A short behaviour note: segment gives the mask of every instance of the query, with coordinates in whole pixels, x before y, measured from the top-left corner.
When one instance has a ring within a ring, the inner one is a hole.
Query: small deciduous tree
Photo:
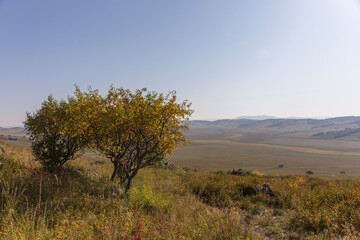
[[[110,159],[114,166],[112,180],[117,176],[120,178],[121,182],[125,184],[125,192],[131,187],[131,182],[140,169],[147,166],[151,166],[159,163],[177,147],[187,143],[187,139],[182,132],[189,127],[184,123],[193,112],[190,108],[191,104],[186,101],[179,103],[176,102],[176,92],[171,92],[166,95],[148,91],[144,89],[133,92],[127,89],[111,87],[106,97],[102,97],[97,90],[93,90],[89,89],[89,92],[82,92],[78,87],[75,93],[77,106],[79,128],[86,133],[91,143],[92,147]]]
[[[81,152],[85,142],[78,136],[73,134],[73,123],[71,115],[69,114],[69,110],[74,100],[70,98],[66,101],[57,101],[50,95],[47,100],[43,102],[41,108],[32,114],[27,113],[27,117],[24,123],[26,129],[30,135],[30,139],[32,140],[32,149],[36,160],[40,162],[45,169],[52,171],[59,169],[69,160],[73,159],[82,153]]]

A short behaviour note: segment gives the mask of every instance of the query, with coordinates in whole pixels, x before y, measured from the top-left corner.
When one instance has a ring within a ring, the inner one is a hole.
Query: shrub
[[[219,170],[221,171],[217,171],[216,174],[221,175],[225,175],[227,173],[223,170]]]
[[[78,136],[74,136],[71,132],[73,128],[72,116],[68,113],[73,100],[69,99],[69,102],[63,101],[57,101],[50,95],[47,100],[42,103],[42,108],[33,114],[27,113],[27,118],[24,124],[26,129],[30,134],[30,138],[32,141],[32,148],[35,160],[39,161],[46,170],[52,171],[57,170],[63,166],[68,160],[74,159],[83,147],[84,144],[83,139]]]
[[[191,104],[186,101],[177,104],[176,92],[171,92],[166,95],[153,92],[149,92],[145,89],[137,90],[133,92],[128,89],[110,87],[106,97],[101,96],[98,91],[89,89],[89,92],[82,92],[77,86],[76,93],[77,104],[75,108],[80,114],[75,114],[78,119],[78,128],[91,139],[91,144],[92,148],[105,155],[112,162],[114,167],[111,179],[120,178],[120,182],[125,185],[125,193],[131,188],[132,181],[140,169],[145,167],[157,165],[163,161],[165,157],[171,154],[175,148],[188,143],[186,136],[182,132],[188,128],[188,126],[185,121],[189,119],[193,111],[190,108]]]
[[[342,181],[326,182],[322,184],[318,184],[309,192],[298,197],[294,208],[295,214],[291,222],[291,226],[300,230],[304,230],[316,232],[321,232],[326,230],[330,232],[338,232],[340,234],[346,224],[350,224],[356,228],[354,229],[359,229],[360,225],[360,217],[359,205],[360,193],[358,190],[358,183],[346,180],[347,181]]]
[[[170,200],[166,199],[152,191],[152,190],[149,186],[145,185],[144,184],[141,188],[137,188],[131,189],[128,193],[129,203],[129,207],[133,209],[140,210],[144,210],[148,212],[152,212],[156,211],[165,212],[172,208],[173,204],[172,200]]]
[[[10,174],[18,169],[22,168],[21,167],[20,163],[16,161],[12,158],[6,155],[1,154],[0,157],[0,176],[3,174],[10,173]]]

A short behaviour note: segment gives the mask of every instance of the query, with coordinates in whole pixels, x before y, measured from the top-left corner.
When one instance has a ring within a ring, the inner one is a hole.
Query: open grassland
[[[269,174],[305,174],[306,171],[312,170],[316,176],[325,177],[355,177],[360,175],[360,159],[359,152],[345,152],[289,146],[251,143],[244,143],[224,141],[214,141],[200,140],[198,141],[193,141],[191,145],[177,150],[171,158],[175,163],[183,167],[188,167],[192,169],[205,170],[237,169],[239,167],[251,170],[257,170]],[[284,168],[278,168],[279,165],[284,165]]]
[[[277,149],[290,151],[302,153],[316,154],[323,155],[327,155],[348,156],[353,156],[358,157],[360,156],[360,152],[352,152],[340,151],[328,150],[320,149],[305,147],[298,147],[294,146],[278,145],[271,144],[257,143],[252,143],[240,142],[225,140],[198,140],[193,142],[195,144],[200,143],[198,144],[213,145],[220,144],[229,145],[233,145],[241,147],[255,147],[264,148]]]
[[[316,177],[330,177],[343,178],[356,177],[360,176],[360,142],[356,141],[325,140],[298,138],[278,137],[270,138],[262,136],[252,136],[227,133],[222,135],[217,132],[213,133],[209,132],[207,135],[193,134],[191,138],[190,146],[179,148],[171,158],[171,160],[181,167],[185,167],[202,171],[214,171],[224,169],[228,170],[241,168],[263,172],[267,174],[276,174],[280,175],[293,174],[303,174],[309,170],[313,171]],[[28,138],[12,136],[13,140],[8,140],[8,137],[0,139],[3,142],[19,148],[29,149],[31,144]],[[92,153],[85,153],[84,163],[91,159],[97,159],[100,157]],[[283,169],[278,168],[279,165],[284,165]],[[110,168],[110,164],[103,167]],[[215,134],[219,134],[218,138]]]
[[[190,145],[176,150],[171,160],[180,166],[198,170],[213,171],[224,169],[230,170],[240,168],[255,170],[269,174],[277,174],[281,175],[292,174],[304,174],[311,169],[317,177],[332,177],[341,178],[356,177],[360,176],[360,141],[331,140],[315,139],[300,136],[299,134],[295,133],[290,137],[281,133],[261,134],[263,133],[254,133],[255,130],[250,133],[233,129],[228,130],[220,129],[197,129],[190,130],[188,134],[191,140]],[[278,168],[279,165],[283,165],[283,168]]]
[[[165,169],[143,169],[135,179],[134,187],[125,195],[117,186],[118,183],[109,181],[111,166],[106,159],[92,156],[71,161],[62,171],[55,174],[44,172],[33,160],[29,149],[23,149],[0,143],[7,150],[6,154],[0,154],[1,163],[0,174],[0,239],[163,239],[355,239],[359,236],[360,224],[360,190],[360,183],[358,179],[335,180],[322,180],[301,175],[287,176],[248,175],[244,176],[234,176],[222,171],[215,173],[206,172],[196,173],[189,171],[172,171]],[[254,187],[259,186],[269,182],[274,192],[274,198],[265,193],[254,192]],[[105,164],[93,165],[96,160]],[[92,171],[99,175],[87,174]]]
[[[314,172],[314,176],[324,178],[351,178],[360,176],[360,141],[341,139],[321,139],[311,138],[313,132],[308,133],[304,132],[277,130],[260,129],[264,132],[256,129],[218,128],[190,128],[188,135],[190,139],[190,145],[177,149],[170,160],[180,166],[201,171],[215,171],[223,169],[230,170],[240,168],[251,170],[255,170],[269,174],[283,175],[290,174],[304,174],[310,170]],[[1,141],[20,148],[30,148],[31,142],[27,137],[21,136],[0,136]],[[86,159],[96,159],[100,157],[92,153],[86,153]],[[283,168],[278,168],[279,165],[283,165]]]
[[[3,143],[9,144],[16,147],[21,148],[30,148],[31,146],[31,142],[28,137],[28,136],[25,135],[21,136],[7,135],[9,136],[0,135],[0,141]]]

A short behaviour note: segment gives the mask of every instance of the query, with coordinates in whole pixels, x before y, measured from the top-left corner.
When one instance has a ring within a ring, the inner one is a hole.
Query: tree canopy
[[[72,116],[68,113],[71,106],[74,101],[74,99],[69,98],[68,101],[57,101],[50,95],[47,100],[43,102],[41,108],[32,114],[27,112],[27,117],[24,123],[26,129],[30,134],[30,138],[32,141],[32,149],[36,160],[41,162],[42,165],[47,169],[51,171],[61,168],[67,161],[75,158],[80,155],[85,144],[82,138],[78,135],[74,135],[74,130]]]
[[[105,97],[101,96],[97,90],[89,89],[89,92],[82,92],[78,87],[75,92],[76,100],[76,107],[78,128],[81,135],[87,135],[92,148],[107,156],[114,165],[114,168],[111,180],[118,176],[122,183],[126,183],[126,191],[130,188],[132,180],[140,169],[144,167],[158,164],[165,157],[172,153],[175,148],[179,146],[187,143],[187,139],[182,132],[189,127],[184,123],[193,112],[190,108],[191,104],[186,101],[179,103],[176,102],[176,92],[171,92],[165,95],[154,92],[149,92],[145,89],[137,90],[133,92],[127,89],[111,87]]]
[[[40,160],[44,167],[51,170],[59,168],[69,160],[74,158],[86,148],[104,154],[112,163],[114,167],[111,179],[120,178],[121,184],[125,184],[126,192],[131,186],[132,180],[141,168],[160,164],[164,158],[171,154],[175,148],[189,142],[183,133],[188,127],[186,122],[194,111],[190,109],[191,103],[184,101],[178,104],[175,90],[166,94],[150,92],[145,89],[132,91],[124,88],[116,88],[112,86],[105,96],[100,95],[98,90],[81,91],[79,87],[76,87],[75,96],[66,100],[57,101],[51,95],[43,103],[41,109],[32,114],[27,113],[27,118],[24,124],[33,141],[32,147],[36,160]]]

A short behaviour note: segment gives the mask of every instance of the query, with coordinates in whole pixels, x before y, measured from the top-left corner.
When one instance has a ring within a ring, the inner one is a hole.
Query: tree
[[[89,89],[89,92],[83,92],[77,87],[75,94],[77,106],[76,108],[79,126],[78,128],[85,132],[90,140],[91,146],[111,160],[114,167],[111,179],[119,176],[121,184],[125,184],[125,192],[131,187],[131,182],[141,168],[158,164],[177,147],[187,143],[187,139],[182,132],[189,127],[184,123],[193,112],[190,108],[191,104],[186,101],[180,103],[176,103],[176,92],[171,92],[166,95],[148,91],[144,89],[133,92],[127,89],[110,87],[106,97],[102,97],[97,90],[93,90]]]
[[[70,106],[74,103],[74,99],[69,98],[67,103],[65,100],[59,101],[56,100],[50,95],[47,100],[43,102],[41,108],[32,114],[27,113],[27,117],[24,123],[26,129],[30,135],[30,139],[32,140],[32,150],[36,160],[40,162],[44,168],[50,171],[58,170],[60,168],[69,160],[76,158],[80,155],[85,143],[77,134],[76,137],[73,133],[74,128],[72,127],[73,123],[72,118],[69,112]]]

